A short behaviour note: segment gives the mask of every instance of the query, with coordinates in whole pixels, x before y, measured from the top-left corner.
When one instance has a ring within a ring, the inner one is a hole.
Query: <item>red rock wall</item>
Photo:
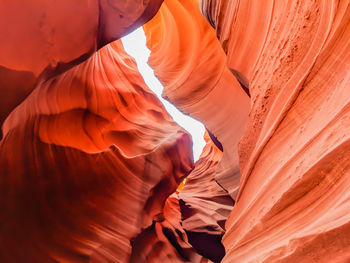
[[[85,62],[56,77],[38,85],[35,89],[7,118],[3,127],[4,137],[0,144],[0,216],[2,224],[0,224],[0,262],[49,262],[53,261],[66,262],[127,262],[131,252],[130,240],[151,224],[154,216],[162,212],[167,197],[176,190],[178,185],[192,168],[191,140],[189,135],[172,120],[154,94],[148,89],[137,71],[135,62],[123,50],[121,42],[115,42],[102,49]]]
[[[252,107],[247,127],[241,142],[239,151],[242,175],[238,200],[227,223],[227,231],[223,241],[228,253],[222,262],[346,262],[350,259],[349,196],[350,182],[348,178],[350,174],[349,160],[350,156],[349,140],[350,128],[349,116],[350,88],[350,10],[349,1],[201,1],[201,7],[203,12],[216,29],[218,37],[228,56],[228,66],[240,72],[247,77],[252,98]]]
[[[234,201],[228,193],[223,188],[219,186],[215,179],[217,165],[222,158],[223,153],[217,148],[211,140],[207,132],[205,138],[207,143],[199,160],[196,162],[194,170],[188,175],[183,189],[179,194],[179,198],[181,210],[182,218],[181,224],[187,235],[190,243],[199,253],[214,262],[220,262],[225,254],[225,250],[221,242],[222,237],[225,232],[225,223],[234,205]]]
[[[158,13],[144,28],[151,53],[149,62],[165,88],[163,95],[183,111],[203,122],[212,135],[198,163],[193,167],[190,136],[174,123],[155,96],[146,86],[137,71],[135,62],[125,53],[119,41],[107,44],[146,22],[156,13],[162,1],[33,1],[5,0],[0,2],[0,124],[3,128],[0,149],[0,262],[199,262],[229,262],[349,262],[350,256],[350,0],[267,1],[201,0],[165,0]],[[189,179],[179,196],[171,195],[187,174]]]
[[[151,51],[149,63],[164,86],[163,96],[171,101],[182,111],[203,122],[206,126],[223,145],[224,154],[217,170],[216,180],[228,191],[234,199],[237,195],[240,177],[238,154],[238,142],[244,130],[244,126],[248,117],[249,105],[249,99],[234,76],[226,66],[226,56],[215,36],[215,32],[205,20],[200,12],[198,2],[194,0],[186,1],[179,0],[173,1],[165,1],[158,13],[151,21],[144,25],[145,32],[147,39],[147,45]]]
[[[143,1],[135,0],[112,1],[102,0],[70,0],[50,1],[38,0],[34,1],[28,0],[1,0],[0,5],[0,99],[0,125],[11,111],[34,89],[35,85],[65,71],[74,66],[83,62],[98,49],[112,41],[121,37],[149,20],[157,12],[163,0],[147,0]]]

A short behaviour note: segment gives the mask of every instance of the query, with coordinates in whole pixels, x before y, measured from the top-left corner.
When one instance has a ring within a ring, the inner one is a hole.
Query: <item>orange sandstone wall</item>
[[[164,96],[185,112],[201,120],[223,145],[224,156],[217,170],[216,180],[235,197],[238,190],[237,202],[226,224],[226,232],[223,241],[227,253],[222,262],[293,262],[297,261],[314,262],[346,262],[350,260],[349,197],[350,150],[349,146],[350,56],[350,12],[349,1],[202,1],[198,5],[216,32],[212,31],[197,15],[197,1],[165,1],[157,16],[144,26],[151,52],[150,64],[165,87]],[[226,73],[226,65],[245,86],[249,86],[251,96],[249,118],[244,132],[238,132],[248,114],[244,97],[234,77]],[[240,139],[239,168],[235,169],[235,145]],[[228,58],[223,57],[213,38],[214,33],[218,39]]]
[[[85,62],[60,75],[38,85],[30,95],[8,116],[3,127],[4,137],[0,143],[0,219],[0,262],[49,262],[53,261],[66,262],[127,262],[131,254],[130,240],[151,224],[154,217],[163,211],[163,207],[168,196],[175,191],[178,185],[192,168],[191,140],[189,135],[172,120],[154,94],[148,89],[137,71],[135,62],[124,51],[120,41],[107,45]]]
[[[223,240],[227,253],[224,262],[348,262],[350,258],[350,211],[349,207],[350,171],[350,120],[350,1],[207,1],[201,0],[201,10],[214,27],[228,57],[227,63],[229,67],[243,74],[249,81],[252,108],[246,129],[239,148],[242,177],[238,199],[226,225],[227,231]]]
[[[130,32],[153,17],[161,5],[162,0],[147,0],[143,1],[137,0],[110,1],[104,0],[62,0],[58,1],[32,0],[1,0],[0,6],[0,126],[11,111],[34,89],[35,85],[63,72],[84,61],[98,49],[112,41]]]
[[[56,1],[2,0],[0,4],[0,122],[2,129],[0,149],[0,262],[210,262],[322,262],[350,262],[350,0],[265,1],[207,0],[165,0],[159,10],[162,0],[92,1]],[[163,95],[181,110],[203,122],[211,134],[200,160],[193,166],[190,136],[171,119],[155,96],[146,86],[138,72],[134,60],[127,55],[119,41],[109,43],[149,20],[144,28],[151,53],[149,62],[165,88]],[[180,194],[173,194],[179,183],[189,174],[188,180]]]
[[[229,192],[232,198],[236,197],[239,188],[240,172],[238,156],[238,142],[243,133],[249,110],[249,98],[226,65],[226,56],[215,36],[215,32],[205,20],[199,9],[198,1],[192,0],[180,0],[172,1],[168,0],[164,2],[156,16],[143,27],[147,38],[147,45],[151,51],[149,63],[164,86],[163,96],[171,101],[182,111],[203,122],[206,126],[223,145],[223,157],[217,168],[216,180]]]
[[[217,148],[211,140],[206,132],[205,137],[207,143],[203,151],[192,172],[188,175],[183,189],[179,194],[179,198],[181,210],[182,218],[181,224],[187,235],[190,243],[196,250],[199,253],[214,262],[220,262],[225,254],[225,250],[221,242],[222,237],[225,232],[225,223],[234,205],[234,201],[228,193],[223,188],[219,186],[215,179],[217,165],[222,158],[223,153]]]

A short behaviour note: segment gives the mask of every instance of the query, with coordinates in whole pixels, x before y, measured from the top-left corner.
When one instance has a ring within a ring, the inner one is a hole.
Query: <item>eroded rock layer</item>
[[[162,0],[115,0],[111,1],[105,0],[63,0],[57,1],[35,0],[1,0],[0,5],[0,99],[0,125],[10,112],[26,97],[36,84],[65,71],[74,66],[84,61],[98,49],[112,41],[130,32],[153,17],[161,5]]]
[[[181,221],[181,214],[179,202],[177,194],[172,194],[167,200],[164,206],[163,213],[158,215],[153,222],[152,225],[142,231],[136,238],[132,240],[132,244],[133,248],[130,263],[139,263],[143,262],[156,263],[160,262],[169,263],[191,262],[196,263],[208,263],[207,259],[199,255],[193,248],[189,242],[187,235],[182,226]]]
[[[0,262],[196,262],[350,262],[350,0],[265,1],[209,0],[164,0],[99,0],[54,1],[2,0],[0,5],[0,123],[2,130],[0,145]],[[143,27],[151,53],[149,63],[165,88],[163,95],[181,110],[203,122],[207,128],[207,144],[198,162],[193,166],[190,136],[171,119],[155,96],[145,85],[133,59],[127,55],[119,41],[108,44],[148,21]],[[179,184],[189,174],[188,178],[179,195],[174,194]]]
[[[149,63],[164,86],[163,96],[167,98],[172,102],[182,111],[203,122],[210,131],[222,144],[224,153],[221,161],[217,169],[216,179],[230,194],[234,199],[237,195],[240,177],[238,154],[238,142],[243,133],[249,110],[249,98],[239,83],[226,65],[226,56],[216,37],[215,32],[205,20],[199,9],[198,1],[194,0],[180,0],[172,1],[165,1],[158,13],[151,21],[144,25],[145,32],[147,39],[147,45],[151,51]]]
[[[34,90],[7,118],[3,127],[4,137],[0,144],[0,207],[0,244],[0,262],[7,262],[128,262],[131,252],[130,240],[151,224],[154,216],[162,212],[166,199],[176,188],[192,167],[191,141],[190,136],[171,119],[155,96],[145,85],[141,77],[136,70],[136,64],[124,51],[120,42],[115,42],[102,49],[85,62],[58,76],[40,84]]]
[[[250,117],[239,149],[242,176],[238,200],[227,223],[227,231],[223,239],[227,254],[222,262],[347,262],[350,258],[349,200],[350,117],[350,6],[349,1],[209,1],[201,0],[202,11],[214,27],[228,57],[228,66],[247,77],[252,98]]]
[[[220,262],[225,254],[225,250],[221,242],[222,237],[225,232],[225,223],[233,207],[234,202],[230,195],[222,188],[218,185],[215,179],[216,171],[216,166],[222,157],[222,153],[211,140],[207,133],[205,137],[207,143],[199,160],[196,162],[194,170],[188,175],[183,189],[179,194],[179,198],[182,217],[182,226],[188,236],[189,242],[200,254],[214,262]]]

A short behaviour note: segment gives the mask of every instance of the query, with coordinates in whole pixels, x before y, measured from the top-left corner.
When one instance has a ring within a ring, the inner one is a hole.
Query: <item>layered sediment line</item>
[[[243,133],[249,110],[249,98],[235,77],[226,65],[226,56],[217,39],[214,31],[200,12],[198,2],[194,0],[188,1],[180,1],[165,1],[156,16],[144,26],[148,47],[151,51],[149,63],[164,86],[163,96],[172,102],[182,111],[201,121],[222,145],[224,152],[222,159],[217,168],[216,181],[229,192],[232,198],[236,197],[239,187],[240,173],[238,155],[238,142]]]
[[[191,138],[182,128],[175,124],[156,97],[146,86],[136,69],[136,62],[124,52],[121,42],[118,41],[106,46],[85,62],[56,77],[38,85],[35,89],[7,118],[3,127],[4,137],[0,144],[0,169],[1,235],[0,262],[46,262],[50,261],[71,262],[127,262],[131,254],[130,240],[151,224],[154,217],[162,212],[166,200],[192,168]]]
[[[349,22],[350,12],[349,1],[289,1],[285,2],[275,1],[258,2],[248,1],[201,1],[202,11],[217,31],[217,35],[227,54],[229,67],[238,71],[247,77],[252,98],[252,107],[246,129],[240,144],[239,152],[242,175],[238,200],[226,225],[227,231],[223,240],[227,253],[223,262],[293,262],[297,261],[318,262],[346,262],[350,259],[349,220],[349,157],[349,135],[350,69],[350,26]]]

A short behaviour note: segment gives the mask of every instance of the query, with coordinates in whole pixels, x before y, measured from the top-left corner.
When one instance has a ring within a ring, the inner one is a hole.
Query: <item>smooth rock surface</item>
[[[172,102],[182,111],[201,121],[219,141],[222,145],[224,154],[217,168],[216,181],[235,198],[239,188],[240,172],[238,154],[238,142],[243,133],[249,110],[249,98],[235,77],[226,66],[226,56],[216,37],[215,32],[205,20],[199,9],[198,1],[194,0],[178,0],[174,1],[166,0],[155,17],[144,26],[148,47],[151,51],[149,63],[164,86],[163,96]]]
[[[90,54],[104,45],[121,37],[149,20],[157,12],[163,0],[73,0],[50,1],[38,0],[34,1],[28,0],[1,0],[0,5],[0,47],[2,51],[0,55],[0,65],[13,70],[28,71],[32,72],[36,75],[40,74],[45,68],[55,68],[60,63],[66,64]]]
[[[223,240],[227,253],[223,262],[348,262],[350,258],[350,197],[350,169],[349,165],[350,153],[350,110],[350,1],[219,1],[201,0],[201,10],[214,27],[228,57],[228,66],[244,75],[248,79],[252,106],[247,126],[239,148],[242,176],[238,199],[226,225],[227,231]]]
[[[137,70],[135,61],[124,52],[122,45],[119,41],[106,46],[81,65],[75,67],[66,72],[39,85],[7,118],[3,127],[4,137],[0,143],[0,220],[0,262],[127,262],[131,254],[130,240],[151,224],[154,217],[162,212],[166,200],[192,168],[191,138],[188,133],[174,123],[154,94],[147,88]]]
[[[213,262],[350,262],[350,0],[265,1],[209,0],[68,0],[56,1],[2,0],[0,4],[0,121],[3,130],[0,139],[0,262],[130,262],[134,263]],[[207,144],[199,161],[193,165],[190,135],[173,121],[154,94],[147,87],[137,70],[135,61],[125,53],[120,41],[114,41],[142,24],[151,53],[149,63],[165,88],[163,95],[182,111],[201,121],[207,128]],[[187,175],[186,183],[178,187]]]
[[[187,176],[185,185],[179,195],[182,218],[182,226],[188,236],[189,242],[199,253],[214,262],[220,262],[225,254],[225,250],[221,242],[222,237],[225,232],[225,223],[234,205],[234,201],[231,197],[222,187],[218,185],[215,179],[217,165],[221,159],[223,154],[214,144],[206,132],[205,138],[207,143],[200,158],[196,163],[193,171]]]
[[[81,63],[91,56],[96,50],[130,32],[152,18],[161,5],[162,0],[73,0],[48,1],[38,0],[1,0],[0,5],[0,117],[0,126],[11,111],[33,90],[36,85],[69,69]]]

